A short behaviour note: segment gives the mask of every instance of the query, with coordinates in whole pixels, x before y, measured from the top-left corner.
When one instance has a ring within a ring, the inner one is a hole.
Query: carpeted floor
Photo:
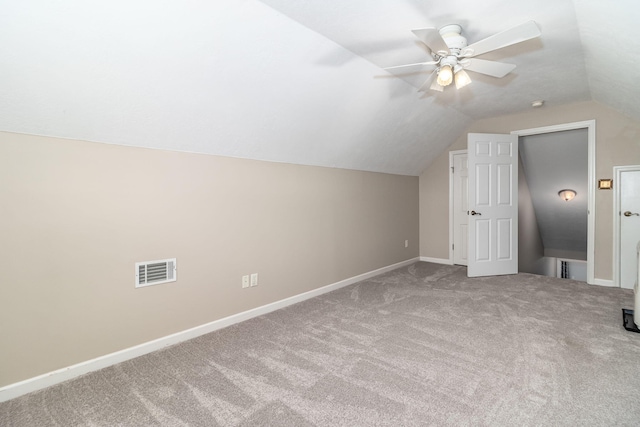
[[[621,323],[621,308],[632,308],[632,291],[591,286],[578,282],[526,274],[468,279],[464,267],[439,265],[420,262],[290,307],[82,377],[72,381],[0,404],[0,425],[5,426],[141,426],[145,425],[182,426],[374,426],[439,426],[640,425],[640,335],[625,331]]]

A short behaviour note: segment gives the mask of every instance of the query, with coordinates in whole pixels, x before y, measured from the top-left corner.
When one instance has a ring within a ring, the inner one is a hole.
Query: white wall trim
[[[89,360],[6,386],[0,388],[0,403],[28,393],[42,389],[112,365],[126,361],[200,336],[274,311],[312,298],[350,285],[358,282],[411,264],[421,260],[417,257],[365,273],[319,288],[252,309],[154,340],[135,346]]]
[[[596,212],[595,205],[596,156],[596,124],[595,120],[588,120],[586,121],[576,122],[529,129],[512,131],[511,134],[515,134],[519,136],[523,136],[555,132],[569,130],[586,128],[588,133],[588,221],[587,256],[587,283],[592,284],[596,284],[595,273],[595,216]]]
[[[424,262],[428,262],[440,264],[453,265],[453,263],[452,259],[445,259],[439,258],[425,257],[421,256],[419,260]]]
[[[594,278],[593,281],[594,282],[589,284],[607,287],[617,287],[613,280],[609,280],[603,279]]]

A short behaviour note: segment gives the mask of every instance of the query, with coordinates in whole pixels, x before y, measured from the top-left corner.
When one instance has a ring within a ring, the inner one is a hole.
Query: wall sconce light
[[[558,194],[562,200],[566,201],[570,201],[571,200],[576,196],[576,192],[573,190],[569,189],[565,189],[560,191],[559,190]]]
[[[611,179],[600,179],[598,182],[598,189],[606,189],[611,190],[613,186],[613,180]]]

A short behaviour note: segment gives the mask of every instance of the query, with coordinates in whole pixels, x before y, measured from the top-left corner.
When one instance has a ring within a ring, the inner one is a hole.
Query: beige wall
[[[600,104],[591,101],[557,107],[547,106],[522,113],[481,120],[474,123],[443,153],[434,162],[420,177],[420,254],[425,257],[448,258],[448,234],[443,231],[448,229],[448,193],[443,189],[448,187],[448,151],[453,150],[466,149],[467,132],[508,133],[512,131],[596,119],[596,179],[613,178],[612,166],[640,164],[640,123]],[[595,279],[612,280],[613,230],[613,191],[596,191]]]
[[[431,166],[420,175],[419,180],[420,242],[420,256],[443,259],[449,259],[449,251],[448,247],[449,241],[448,216],[449,208],[449,150],[444,150]],[[451,146],[450,151],[457,150]],[[444,212],[444,222],[442,221]]]
[[[126,348],[418,256],[418,177],[413,177],[284,164],[109,145],[0,132],[0,256],[0,387]],[[178,282],[134,289],[134,262],[177,257]],[[259,272],[259,287],[241,289],[241,275]]]

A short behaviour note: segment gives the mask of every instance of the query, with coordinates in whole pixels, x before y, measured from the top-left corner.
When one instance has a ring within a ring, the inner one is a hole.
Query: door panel
[[[476,242],[475,249],[476,248],[474,260],[477,261],[490,261],[491,247],[491,222],[487,220],[475,220],[476,235],[475,244]]]
[[[476,148],[473,152],[477,153],[476,154],[476,158],[485,157],[489,157],[491,154],[491,143],[486,141],[478,141],[476,144]]]
[[[498,188],[497,193],[498,197],[497,202],[498,205],[511,205],[511,192],[512,194],[511,183],[512,181],[511,166],[502,164],[497,166],[497,176],[498,174],[497,182]]]
[[[497,260],[510,260],[512,256],[511,244],[512,228],[512,223],[511,219],[507,218],[506,219],[497,219],[497,230],[498,234],[497,239],[498,244],[497,253]]]
[[[498,157],[505,157],[510,158],[512,155],[512,147],[511,143],[507,142],[497,142],[498,151],[497,153]]]
[[[476,175],[476,184],[474,188],[476,196],[475,199],[475,206],[480,208],[489,206],[490,202],[491,180],[491,165],[486,163],[476,164],[475,170]]]
[[[517,232],[518,204],[516,179],[518,163],[518,135],[478,134],[468,134],[469,169],[469,187],[470,191],[469,206],[469,240],[468,273],[470,277],[506,274],[516,274],[518,270],[517,243]]]

